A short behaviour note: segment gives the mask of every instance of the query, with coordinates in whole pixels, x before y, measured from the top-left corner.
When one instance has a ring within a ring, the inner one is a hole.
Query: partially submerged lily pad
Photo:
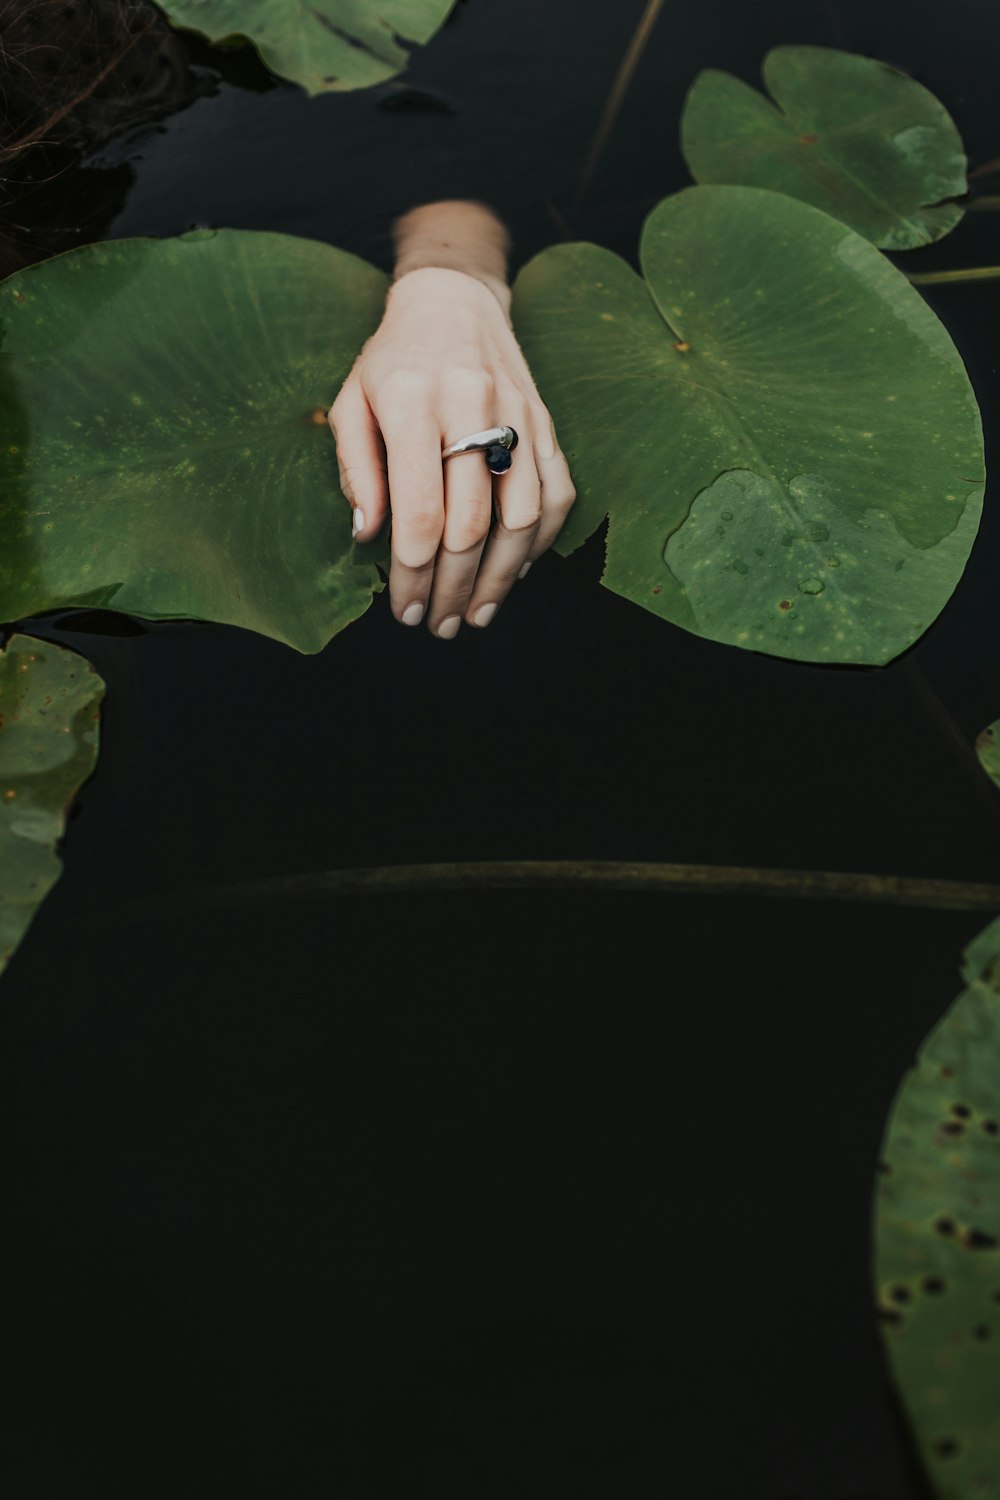
[[[243,37],[253,43],[265,64],[275,73],[299,84],[310,94],[358,89],[389,79],[406,66],[409,55],[403,43],[426,44],[444,23],[456,0],[330,0],[315,0],[306,7],[283,0],[157,0],[161,8],[178,27],[196,30],[214,43]]]
[[[996,786],[1000,789],[1000,720],[996,720],[986,727],[976,739],[976,750],[981,764]]]
[[[961,221],[963,209],[951,200],[967,192],[965,152],[959,132],[944,106],[917,81],[885,63],[835,49],[798,45],[775,47],[764,59],[761,75],[774,103],[734,76],[711,68],[698,75],[687,96],[681,123],[682,150],[693,176],[700,183],[724,183],[769,188],[791,195],[832,214],[884,249],[901,251],[939,239]]]
[[[99,747],[99,706],[104,693],[104,683],[85,659],[61,646],[16,634],[0,656],[0,973],[25,935],[39,905],[60,876],[62,864],[54,849],[65,831],[66,811],[80,787],[94,769]]]
[[[150,618],[193,617],[240,625],[313,653],[366,609],[381,582],[375,565],[383,545],[359,549],[352,540],[351,510],[339,491],[335,447],[324,413],[381,313],[388,279],[364,261],[323,244],[278,234],[220,230],[167,240],[131,240],[86,246],[17,274],[0,285],[0,619],[10,620],[69,604],[96,605]]]
[[[997,918],[966,950],[963,972],[968,985],[928,1037],[894,1101],[885,1136],[875,1204],[875,1270],[878,1301],[887,1354],[924,1462],[942,1500],[989,1500],[1000,1495],[1000,1055],[1000,922]]]
[[[754,188],[696,186],[661,202],[646,220],[640,250],[645,281],[616,255],[589,244],[555,246],[524,267],[515,284],[514,323],[569,460],[579,496],[556,548],[569,553],[610,514],[604,584],[653,612],[708,638],[799,660],[883,664],[910,645],[938,615],[959,579],[978,528],[984,483],[981,422],[963,363],[943,326],[909,282],[871,244],[826,214],[785,195]]]

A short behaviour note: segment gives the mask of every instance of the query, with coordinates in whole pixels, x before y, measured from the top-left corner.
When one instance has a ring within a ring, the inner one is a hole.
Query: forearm
[[[487,205],[472,201],[447,200],[418,206],[398,218],[393,227],[396,256],[394,275],[396,281],[408,273],[430,267],[461,271],[481,281],[499,301],[505,316],[509,315],[511,295],[506,279],[510,239],[505,226]]]

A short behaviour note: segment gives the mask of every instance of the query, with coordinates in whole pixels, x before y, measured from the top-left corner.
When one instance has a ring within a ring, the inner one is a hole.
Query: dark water
[[[361,1500],[654,1500],[915,1500],[922,1494],[889,1393],[869,1304],[869,1196],[884,1115],[914,1048],[957,990],[958,953],[988,916],[720,897],[548,893],[291,899],[210,908],[194,888],[354,865],[505,858],[623,858],[1000,879],[1000,801],[977,768],[970,741],[1000,710],[1000,523],[990,503],[967,574],[941,619],[905,658],[880,671],[806,668],[696,640],[598,587],[602,542],[537,565],[490,629],[445,643],[392,622],[385,597],[317,658],[221,626],[164,624],[127,639],[92,633],[81,616],[31,626],[86,653],[109,682],[101,762],[66,839],[66,871],[3,981],[0,1048],[13,1318],[7,1471],[11,1496],[264,1494]],[[570,206],[591,135],[641,4],[469,0],[394,86],[311,101],[284,84],[258,93],[233,84],[102,155],[135,178],[110,234],[173,234],[198,223],[275,229],[322,238],[388,266],[390,221],[402,208],[440,195],[486,198],[512,225],[517,265],[568,230],[631,256],[647,209],[688,179],[675,142],[683,93],[701,66],[723,66],[755,82],[762,53],[779,42],[828,43],[895,62],[934,89],[955,116],[974,162],[1000,154],[995,88],[1000,16],[991,0],[930,6],[677,0],[663,12],[583,210]],[[1000,290],[987,285],[935,288],[930,299],[968,362],[994,456]],[[998,224],[984,212],[906,267],[996,263]]]

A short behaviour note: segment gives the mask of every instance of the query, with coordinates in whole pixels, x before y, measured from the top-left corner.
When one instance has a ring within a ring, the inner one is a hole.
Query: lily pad
[[[402,42],[423,44],[430,40],[447,18],[457,0],[316,0],[307,7],[284,0],[157,0],[174,25],[198,31],[211,42],[227,42],[241,37],[253,43],[265,64],[275,73],[299,84],[310,94],[361,89],[392,77],[404,68],[410,56]]]
[[[976,749],[981,764],[996,786],[1000,789],[1000,719],[986,727],[977,738]]]
[[[525,266],[514,288],[514,323],[567,455],[579,495],[556,549],[569,553],[610,516],[604,584],[653,612],[707,638],[804,661],[881,664],[911,645],[941,611],[962,572],[980,521],[984,476],[981,418],[963,364],[945,329],[910,283],[870,243],[827,214],[788,196],[756,188],[694,186],[658,204],[644,225],[640,253],[645,280],[614,254],[589,244],[556,245]]]
[[[965,952],[963,971],[967,986],[929,1035],[893,1103],[884,1141],[875,1205],[875,1276],[886,1351],[923,1459],[941,1500],[989,1500],[1000,1495],[1000,1056],[1000,919],[995,919]]]
[[[60,876],[62,865],[54,849],[64,833],[67,808],[95,767],[99,743],[99,707],[106,686],[88,662],[70,650],[22,635],[14,635],[0,657],[0,973],[18,947],[39,906]]]
[[[967,192],[965,151],[957,128],[943,105],[913,78],[881,61],[833,49],[810,46],[779,46],[765,56],[761,74],[774,103],[734,76],[711,68],[700,73],[688,93],[681,121],[681,148],[694,178],[701,183],[723,183],[770,188],[798,198],[832,214],[884,249],[898,251],[926,244],[947,234],[962,218],[963,208],[949,200]]]
[[[324,414],[362,344],[379,322],[388,279],[365,261],[317,242],[271,233],[219,231],[165,240],[120,241],[83,247],[14,275],[0,285],[0,617],[10,620],[68,604],[95,605],[149,618],[192,617],[240,625],[312,653],[366,609],[380,584],[374,548],[360,554],[352,539],[351,511],[338,489],[335,447]]]

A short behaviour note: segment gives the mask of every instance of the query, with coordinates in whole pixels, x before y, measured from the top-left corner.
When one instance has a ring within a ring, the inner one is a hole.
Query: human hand
[[[477,276],[446,267],[426,266],[406,272],[391,286],[382,323],[366,344],[328,412],[336,441],[341,488],[354,509],[354,531],[359,543],[374,540],[391,506],[390,606],[396,619],[407,625],[425,622],[439,638],[453,638],[463,621],[481,627],[488,625],[513,584],[554,541],[575,499],[575,490],[553,426],[497,295]],[[519,438],[508,473],[492,477],[480,452],[441,460],[442,448],[472,433],[505,424],[514,428]]]

